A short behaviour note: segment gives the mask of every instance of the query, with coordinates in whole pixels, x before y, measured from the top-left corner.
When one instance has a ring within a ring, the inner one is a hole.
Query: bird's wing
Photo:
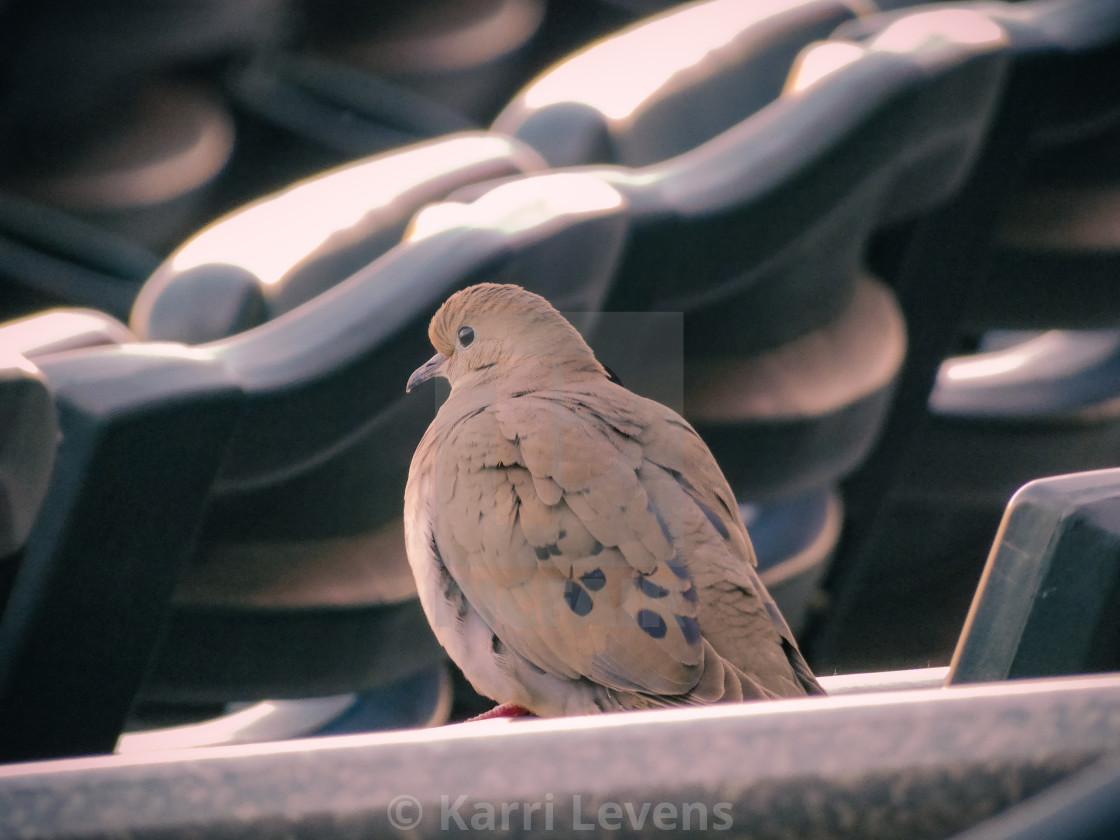
[[[502,642],[540,669],[572,679],[585,678],[613,689],[659,695],[686,695],[703,673],[705,649],[698,621],[698,594],[681,551],[683,498],[669,501],[647,491],[649,469],[664,473],[643,459],[639,419],[616,407],[600,412],[595,398],[563,393],[551,395],[530,394],[504,400],[468,416],[448,431],[433,464],[437,492],[434,533],[440,555],[469,602],[482,615]]]
[[[690,548],[694,578],[702,594],[701,613],[706,638],[725,659],[746,671],[763,676],[768,672],[785,675],[790,667],[796,679],[808,693],[824,693],[801,654],[791,630],[758,575],[755,553],[732,491],[708,447],[686,421],[660,404],[647,402],[646,413],[650,418],[641,435],[644,456],[669,472],[715,530],[696,533]]]

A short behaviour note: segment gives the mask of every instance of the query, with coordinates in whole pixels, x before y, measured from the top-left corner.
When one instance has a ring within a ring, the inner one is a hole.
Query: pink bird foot
[[[532,712],[520,705],[513,703],[502,703],[488,711],[475,716],[468,719],[467,722],[471,722],[506,717],[515,717],[534,716]]]

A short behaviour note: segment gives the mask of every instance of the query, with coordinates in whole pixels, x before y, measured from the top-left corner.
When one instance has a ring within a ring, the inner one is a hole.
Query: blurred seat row
[[[355,694],[415,706],[395,723],[431,721],[447,681],[420,679],[445,667],[416,601],[400,532],[407,463],[440,398],[435,386],[404,397],[407,374],[427,356],[426,321],[451,291],[479,281],[519,282],[566,310],[625,385],[680,409],[710,444],[738,495],[768,583],[819,668],[844,671],[949,662],[1007,499],[1031,478],[1119,464],[1115,409],[1120,327],[1109,268],[1119,252],[1105,160],[1120,127],[1120,96],[1100,82],[1120,70],[1120,2],[1101,0],[866,5],[828,0],[700,0],[653,15],[577,50],[522,86],[494,81],[496,55],[476,56],[477,98],[447,91],[471,78],[464,65],[485,31],[528,37],[550,21],[540,3],[493,3],[463,24],[406,21],[348,32],[320,8],[305,45],[234,39],[251,59],[187,95],[144,65],[142,92],[128,100],[189,123],[173,140],[216,181],[231,167],[227,205],[258,195],[189,235],[167,200],[181,172],[163,161],[122,160],[105,137],[90,139],[64,176],[51,143],[33,168],[6,167],[0,203],[0,278],[12,291],[11,320],[0,324],[0,554],[6,598],[0,618],[0,760],[111,751],[128,722],[160,708]],[[59,128],[44,117],[35,132],[0,144],[0,155]],[[445,59],[410,70],[436,40]],[[66,84],[109,84],[109,69]],[[253,120],[217,118],[227,102]],[[409,679],[428,692],[392,692]]]

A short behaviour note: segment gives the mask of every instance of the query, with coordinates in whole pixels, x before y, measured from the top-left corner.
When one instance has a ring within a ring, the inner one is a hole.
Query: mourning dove
[[[407,389],[439,375],[449,380],[451,391],[414,453],[405,495],[406,546],[422,605],[438,639],[478,692],[499,702],[499,712],[551,716],[823,693],[755,569],[754,552],[731,490],[713,457],[691,426],[671,409],[626,390],[604,369],[579,333],[543,298],[517,286],[487,283],[451,295],[430,322],[429,337],[437,353],[410,376]]]

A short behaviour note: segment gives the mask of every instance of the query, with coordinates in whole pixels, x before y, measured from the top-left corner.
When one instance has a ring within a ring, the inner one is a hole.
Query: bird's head
[[[437,353],[410,376],[406,390],[435,377],[446,377],[453,389],[460,383],[482,384],[515,374],[531,382],[534,377],[562,370],[568,375],[589,374],[608,375],[580,334],[545,298],[512,284],[485,283],[466,288],[452,295],[436,313],[429,325],[429,338]]]

